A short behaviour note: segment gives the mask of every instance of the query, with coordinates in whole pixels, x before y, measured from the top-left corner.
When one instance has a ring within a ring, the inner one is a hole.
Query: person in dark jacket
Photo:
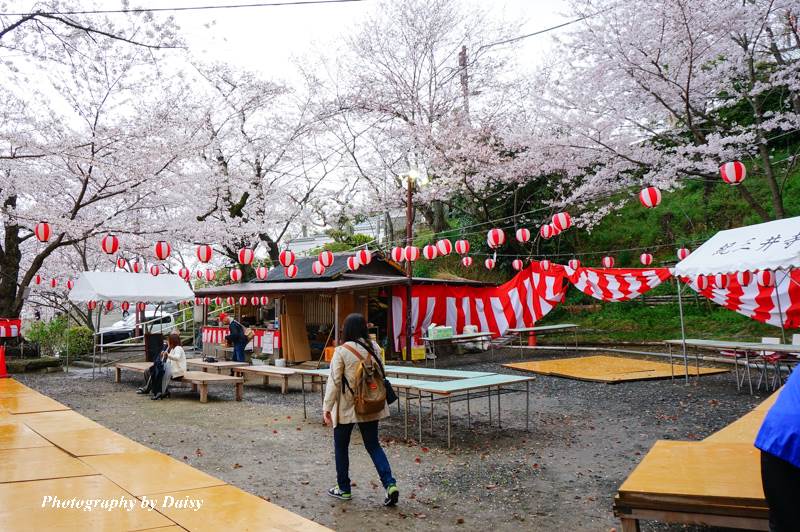
[[[800,507],[796,498],[800,492],[800,370],[794,370],[783,387],[777,399],[766,415],[755,441],[755,447],[761,450],[761,470],[763,490],[769,509],[769,529],[773,532],[794,531],[800,527]]]
[[[229,327],[230,334],[225,337],[231,344],[233,348],[233,360],[237,362],[245,362],[245,348],[248,343],[248,339],[245,333],[245,329],[238,321],[231,319],[231,317],[225,313],[220,313],[219,318],[219,322]]]

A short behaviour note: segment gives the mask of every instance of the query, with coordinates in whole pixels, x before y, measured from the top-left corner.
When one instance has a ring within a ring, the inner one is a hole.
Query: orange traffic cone
[[[9,378],[10,376],[7,371],[5,359],[5,346],[0,346],[0,378]]]

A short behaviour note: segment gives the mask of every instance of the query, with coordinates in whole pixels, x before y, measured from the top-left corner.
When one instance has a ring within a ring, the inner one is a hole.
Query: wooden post
[[[339,294],[337,291],[334,295],[334,340],[335,346],[339,346]]]

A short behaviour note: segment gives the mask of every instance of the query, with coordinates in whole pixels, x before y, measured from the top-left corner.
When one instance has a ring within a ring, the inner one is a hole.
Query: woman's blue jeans
[[[378,420],[374,421],[358,423],[364,445],[371,458],[385,489],[396,482],[392,475],[391,468],[385,453],[380,444],[378,437]],[[338,488],[348,494],[351,490],[351,482],[349,476],[349,445],[354,424],[339,424],[334,429],[334,446]]]

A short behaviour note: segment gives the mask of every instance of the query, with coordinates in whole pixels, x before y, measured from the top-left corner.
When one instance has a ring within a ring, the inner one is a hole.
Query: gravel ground
[[[752,409],[763,397],[737,393],[731,374],[702,377],[699,385],[663,380],[610,385],[539,376],[531,384],[531,431],[525,432],[525,393],[502,395],[502,430],[490,425],[486,397],[471,401],[472,428],[467,427],[466,403],[454,403],[453,449],[447,450],[445,409],[436,405],[435,435],[431,435],[427,406],[423,412],[424,441],[404,440],[403,417],[392,408],[393,416],[381,426],[381,437],[401,491],[401,504],[392,510],[381,507],[383,492],[356,430],[351,447],[351,474],[354,484],[354,500],[345,503],[328,498],[324,491],[335,483],[331,430],[321,424],[319,394],[309,394],[309,422],[304,422],[299,384],[290,382],[291,393],[283,397],[276,386],[265,390],[254,383],[246,385],[244,403],[233,402],[232,387],[211,388],[209,402],[203,406],[189,390],[177,390],[169,400],[151,401],[134,393],[140,376],[125,371],[122,384],[115,384],[111,374],[91,380],[91,370],[68,374],[58,373],[21,375],[16,378],[108,427],[284,507],[337,530],[486,530],[489,524],[493,530],[609,530],[620,527],[611,510],[616,489],[657,439],[700,440]],[[518,355],[502,354],[491,363],[470,364],[461,369],[515,373],[498,365],[503,358],[518,360]],[[645,522],[642,530],[685,530]],[[416,427],[416,408],[411,408],[411,427]]]

